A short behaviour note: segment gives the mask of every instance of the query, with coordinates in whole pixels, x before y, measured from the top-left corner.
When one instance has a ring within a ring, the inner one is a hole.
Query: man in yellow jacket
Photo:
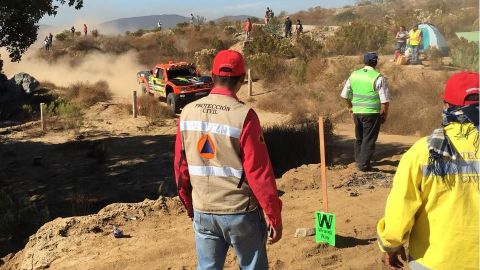
[[[423,36],[422,31],[418,28],[418,24],[417,23],[409,33],[409,45],[412,49],[412,53],[411,64],[414,65],[420,64],[419,59],[419,51],[422,44],[422,40]]]
[[[435,130],[433,134],[418,141],[402,157],[394,179],[392,189],[387,200],[385,215],[377,224],[378,241],[380,248],[385,254],[385,262],[392,269],[400,269],[404,266],[400,259],[407,260],[404,245],[408,244],[408,260],[410,269],[479,269],[479,182],[480,174],[479,127],[479,74],[472,72],[461,72],[454,75],[447,81],[443,98],[445,105],[443,115],[442,128]]]

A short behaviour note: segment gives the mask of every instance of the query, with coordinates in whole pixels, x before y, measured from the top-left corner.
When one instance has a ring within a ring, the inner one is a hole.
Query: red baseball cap
[[[466,101],[467,96],[480,93],[479,84],[479,73],[475,72],[463,71],[453,75],[447,80],[443,97],[443,100],[448,103],[455,106],[464,106],[473,104],[477,104],[480,102],[478,100],[474,101]]]
[[[245,63],[243,57],[239,52],[232,50],[221,50],[215,57],[213,63],[212,74],[214,75],[228,77],[241,76],[246,73],[245,68]]]

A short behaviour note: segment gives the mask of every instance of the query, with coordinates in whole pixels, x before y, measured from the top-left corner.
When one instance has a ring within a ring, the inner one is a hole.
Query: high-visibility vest
[[[375,89],[375,83],[377,79],[381,74],[374,69],[363,68],[353,72],[350,77],[350,82],[352,90],[352,109],[353,113],[364,114],[369,114],[380,113],[381,102],[378,93]]]
[[[416,46],[420,45],[421,39],[421,33],[422,33],[420,29],[415,30],[417,31],[411,30],[409,34],[410,45],[412,46]]]
[[[451,123],[443,129],[453,146],[459,155],[457,160],[444,159],[438,163],[436,168],[431,165],[428,143],[429,138],[425,137],[415,143],[402,157],[394,178],[392,189],[388,197],[385,212],[385,217],[378,222],[377,231],[379,246],[384,252],[392,252],[408,242],[409,256],[409,268],[413,270],[422,269],[448,270],[453,269],[477,269],[480,263],[479,256],[479,192],[478,187],[480,179],[480,151],[477,144],[479,134],[474,125],[470,123]]]
[[[192,188],[192,194],[193,208],[198,211],[206,213],[225,214],[243,213],[257,209],[258,203],[244,177],[241,153],[240,137],[246,117],[250,109],[235,98],[216,94],[212,94],[189,104],[184,108],[180,117],[180,130],[182,137],[182,144],[187,162]]]

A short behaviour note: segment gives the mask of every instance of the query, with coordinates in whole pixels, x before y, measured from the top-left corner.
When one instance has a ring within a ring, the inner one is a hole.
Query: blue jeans
[[[411,46],[412,48],[412,57],[411,64],[414,64],[415,65],[419,63],[419,46]]]
[[[198,270],[219,270],[224,269],[224,265],[228,249],[232,246],[237,256],[237,260],[241,270],[257,270],[268,269],[268,262],[266,249],[267,229],[263,214],[260,209],[248,213],[223,215],[202,213],[195,211],[194,216],[193,223],[195,235]]]

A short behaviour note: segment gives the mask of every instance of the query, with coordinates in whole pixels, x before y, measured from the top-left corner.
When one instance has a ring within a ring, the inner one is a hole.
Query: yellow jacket
[[[413,29],[409,32],[409,38],[411,47],[412,46],[416,46],[420,45],[422,36],[421,38],[422,31],[419,29],[418,28],[415,32]]]
[[[410,269],[479,269],[479,191],[480,153],[478,147],[478,132],[472,124],[463,124],[453,123],[444,128],[446,133],[461,156],[458,161],[452,161],[457,165],[446,168],[449,173],[444,178],[425,172],[429,157],[428,147],[426,138],[417,141],[414,146],[403,155],[394,178],[392,189],[388,197],[385,212],[385,217],[378,222],[377,229],[379,246],[383,252],[391,252],[395,251],[408,242],[409,258]]]

